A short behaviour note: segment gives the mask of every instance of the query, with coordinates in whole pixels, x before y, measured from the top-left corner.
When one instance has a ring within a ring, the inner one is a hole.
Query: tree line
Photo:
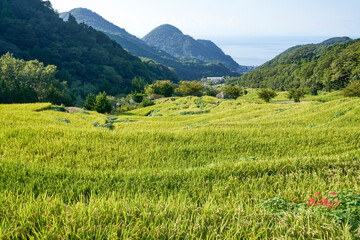
[[[325,44],[313,44],[302,46],[293,47],[277,57],[263,65],[255,71],[248,73],[237,79],[238,84],[245,87],[258,88],[270,88],[274,90],[286,90],[292,88],[309,88],[314,95],[319,90],[332,91],[342,89],[352,82],[360,80],[360,40],[350,40],[345,42],[331,45]]]

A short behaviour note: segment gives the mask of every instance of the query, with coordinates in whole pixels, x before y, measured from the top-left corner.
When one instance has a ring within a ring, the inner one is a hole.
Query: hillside
[[[326,101],[312,101],[300,104],[260,104],[244,100],[225,100],[213,105],[218,99],[207,97],[168,98],[158,100],[157,105],[133,111],[119,116],[114,130],[95,127],[93,122],[105,123],[107,116],[92,112],[67,113],[50,110],[50,104],[0,105],[0,144],[0,160],[0,234],[3,239],[59,238],[64,239],[86,238],[157,239],[177,238],[182,239],[299,239],[307,236],[312,239],[337,238],[342,235],[349,240],[357,236],[360,210],[357,204],[360,200],[356,192],[345,192],[359,189],[360,164],[358,160],[360,132],[360,100],[348,98],[333,100],[325,95]],[[339,195],[341,205],[332,210],[323,206],[307,206],[311,197],[329,196],[332,191]],[[317,191],[322,196],[313,196]]]
[[[162,56],[171,59],[175,60],[175,58],[165,52],[155,48],[148,45],[143,41],[135,36],[129,33],[124,29],[117,26],[106,20],[102,17],[96,13],[88,9],[84,8],[76,8],[66,12],[60,13],[59,16],[66,21],[68,20],[69,14],[73,15],[76,19],[78,23],[84,23],[94,28],[95,29],[103,32],[111,38],[118,42],[122,47],[126,49],[133,54],[140,57],[151,58],[149,59],[158,60],[154,58]]]
[[[264,64],[254,71],[246,74],[240,78],[239,83],[244,86],[251,87],[266,87],[281,90],[296,87],[294,88],[302,87],[309,88],[313,90],[325,90],[329,91],[333,90],[337,90],[346,86],[351,81],[360,79],[360,64],[358,60],[360,56],[360,40],[348,40],[349,38],[345,37],[343,38],[333,38],[319,44],[312,44],[292,47],[272,60]]]
[[[0,16],[0,55],[9,51],[13,53],[15,57],[30,60],[36,59],[47,65],[54,65],[58,67],[57,79],[68,82],[73,97],[80,100],[90,92],[105,91],[112,95],[129,93],[131,89],[131,80],[136,76],[145,78],[150,83],[156,79],[169,79],[175,81],[179,80],[175,73],[160,65],[143,63],[140,59],[130,54],[114,41],[101,32],[95,30],[83,24],[79,24],[72,18],[67,22],[62,21],[52,8],[50,2],[44,2],[40,0],[2,0],[0,4],[1,9]]]
[[[164,24],[156,28],[142,38],[146,43],[150,45],[158,48],[176,57],[184,59],[196,59],[207,62],[217,62],[221,63],[225,66],[234,71],[245,72],[251,70],[245,66],[241,66],[237,63],[229,56],[224,54],[224,52],[212,42],[208,40],[196,40],[190,36],[184,34],[177,28],[173,26],[168,24]]]
[[[67,20],[70,13],[75,17],[78,23],[84,23],[98,30],[103,32],[120,44],[124,48],[133,54],[139,57],[153,60],[158,63],[162,64],[174,70],[181,79],[188,80],[201,79],[202,77],[213,76],[240,76],[240,74],[229,69],[221,64],[215,63],[208,63],[195,59],[191,59],[191,61],[177,58],[158,48],[148,45],[147,43],[133,35],[129,34],[126,30],[119,27],[106,20],[96,13],[88,9],[82,8],[77,8],[68,12],[60,13],[60,17]]]

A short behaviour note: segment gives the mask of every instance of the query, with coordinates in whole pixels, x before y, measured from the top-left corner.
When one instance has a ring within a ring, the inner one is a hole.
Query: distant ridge
[[[169,24],[165,24],[156,28],[146,35],[143,39],[146,43],[150,45],[158,48],[176,57],[184,59],[196,59],[207,62],[217,62],[221,63],[225,66],[232,70],[241,72],[245,72],[249,70],[246,66],[241,66],[233,60],[230,56],[226,55],[218,46],[211,41],[207,40],[196,40],[189,35],[185,35],[177,28]]]
[[[133,35],[129,33],[124,29],[119,27],[108,21],[101,16],[94,12],[88,9],[84,8],[75,8],[68,12],[60,13],[59,16],[66,21],[71,13],[76,19],[78,23],[84,23],[94,28],[95,29],[103,32],[116,41],[124,48],[131,52],[133,54],[141,57],[156,58],[158,53],[164,56],[170,58],[174,58],[165,52],[161,51],[150,46],[142,40]]]
[[[129,33],[124,29],[117,26],[106,20],[95,12],[85,8],[77,8],[68,12],[60,13],[60,17],[66,21],[70,13],[76,18],[77,22],[86,24],[98,30],[103,32],[116,41],[124,48],[134,55],[147,59],[150,59],[171,68],[175,70],[179,77],[185,80],[193,80],[208,76],[240,76],[240,72],[246,72],[252,69],[251,67],[242,66],[236,71],[232,70],[239,65],[235,62],[232,69],[230,69],[217,61],[205,61],[194,58],[179,58],[168,53],[156,47],[148,45],[146,42]],[[217,48],[216,45],[209,41],[201,41],[200,39],[199,43],[202,49],[205,46],[212,46],[212,51],[219,53],[224,55],[221,49]]]

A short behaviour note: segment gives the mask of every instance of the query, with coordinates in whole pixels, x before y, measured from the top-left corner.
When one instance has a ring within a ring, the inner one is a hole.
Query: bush
[[[112,110],[112,106],[110,102],[107,97],[105,92],[101,93],[99,93],[96,98],[95,109],[97,112],[102,113],[110,113]]]
[[[132,94],[131,97],[136,103],[140,103],[142,102],[144,98],[144,94],[138,93],[136,92]]]
[[[154,83],[148,86],[145,91],[147,95],[157,94],[159,95],[163,95],[166,97],[170,97],[174,93],[174,89],[175,89],[174,85],[171,81],[167,80],[165,80],[161,81],[159,80]]]
[[[274,91],[270,89],[261,89],[261,90],[257,92],[258,97],[266,102],[270,102],[271,99],[276,97],[277,95],[278,94]]]
[[[349,84],[348,85],[343,91],[343,95],[346,97],[360,97],[360,80],[356,81],[354,81]]]
[[[241,87],[237,86],[227,85],[229,86],[226,86],[223,90],[224,94],[226,94],[230,96],[231,98],[236,99],[242,95],[243,95],[243,91]]]
[[[205,95],[215,97],[217,97],[215,96],[219,93],[214,89],[207,89],[205,93]]]
[[[140,105],[143,107],[145,107],[155,105],[154,101],[152,101],[146,98],[144,98]]]
[[[197,81],[190,81],[192,82],[184,81],[180,81],[179,89],[178,87],[176,90],[176,92],[181,94],[183,96],[200,96],[202,95],[202,91],[204,88],[204,87],[201,82]]]
[[[297,88],[299,89],[290,89],[288,93],[288,97],[290,100],[293,99],[295,103],[296,102],[300,102],[301,99],[304,98],[305,94],[305,90],[301,88]]]

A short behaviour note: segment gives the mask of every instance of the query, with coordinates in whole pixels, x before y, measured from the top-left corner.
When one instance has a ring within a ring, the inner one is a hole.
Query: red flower
[[[338,195],[334,192],[330,193],[335,196],[336,195]]]
[[[321,194],[318,192],[316,192],[315,195],[318,196]]]
[[[327,198],[323,198],[321,202],[319,203],[323,205],[325,206],[330,204],[329,203],[329,202]]]
[[[340,206],[341,204],[337,201],[335,201],[334,204]]]
[[[309,202],[305,203],[310,206],[315,206],[316,204],[315,199],[314,198],[310,198]]]

